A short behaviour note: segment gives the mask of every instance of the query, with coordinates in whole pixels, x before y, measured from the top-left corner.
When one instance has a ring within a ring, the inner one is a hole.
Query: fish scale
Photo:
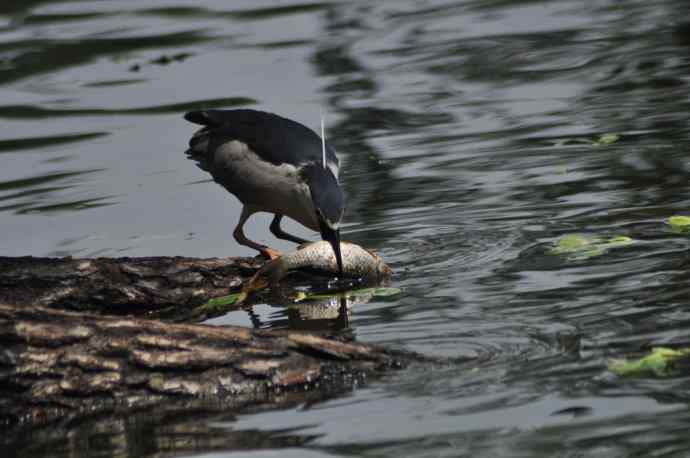
[[[267,263],[244,285],[236,303],[242,303],[250,293],[258,290],[270,284],[275,285],[292,271],[306,268],[338,276],[338,268],[333,251],[329,243],[324,241],[319,241],[300,246],[296,251],[284,255]],[[380,281],[390,278],[391,270],[378,255],[358,245],[347,242],[341,242],[341,247],[343,266],[343,276],[349,278],[359,278],[369,281]]]
[[[262,288],[268,284],[276,284],[292,271],[303,269],[309,269],[333,275],[338,275],[338,268],[333,251],[329,243],[322,240],[317,242],[302,245],[296,250],[271,261],[262,267],[247,283],[243,289],[244,297],[252,291]],[[391,274],[391,270],[379,256],[363,247],[347,242],[341,242],[340,246],[343,259],[343,277],[352,278],[359,278],[370,281],[386,280]]]
[[[320,241],[301,246],[298,250],[284,255],[268,264],[263,270],[271,281],[278,281],[290,271],[306,268],[337,274],[337,264],[330,245],[324,241]],[[343,260],[343,276],[350,277],[382,278],[390,275],[390,269],[380,257],[358,245],[346,242],[341,242],[341,249]]]

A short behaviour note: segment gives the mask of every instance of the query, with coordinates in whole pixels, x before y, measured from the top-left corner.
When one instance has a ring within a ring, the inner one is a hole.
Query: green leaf
[[[632,238],[625,236],[615,236],[610,238],[601,240],[596,243],[598,247],[604,250],[609,250],[607,249],[622,247],[627,246],[635,242]]]
[[[242,293],[235,293],[229,295],[212,298],[203,304],[194,308],[193,313],[196,316],[206,316],[210,314],[222,313],[228,310],[228,306],[234,305]]]
[[[557,240],[548,251],[552,255],[566,255],[567,259],[572,260],[581,260],[599,256],[611,249],[627,246],[635,242],[629,237],[620,235],[611,237],[591,236],[580,234],[566,234]]]
[[[616,142],[620,139],[620,135],[613,133],[609,133],[607,134],[603,134],[593,141],[594,146],[595,145],[606,145],[611,144]]]
[[[672,216],[667,219],[667,223],[671,226],[672,230],[679,232],[690,231],[690,217],[686,216],[682,216],[676,215],[677,216]]]
[[[684,349],[676,350],[662,347],[652,348],[651,353],[638,359],[629,360],[623,359],[615,359],[608,362],[608,369],[615,374],[621,376],[633,376],[651,373],[656,376],[665,376],[669,374],[671,368],[672,362],[676,359],[690,354],[690,349]]]
[[[580,145],[602,146],[611,144],[619,141],[621,137],[620,134],[614,133],[605,133],[592,138],[584,137],[574,137],[558,139],[554,139],[549,142],[555,146]]]
[[[341,293],[342,294],[346,296],[353,297],[373,296],[375,288],[364,288],[346,291]]]
[[[566,234],[557,241],[554,247],[550,250],[552,254],[560,254],[576,252],[587,248],[592,245],[592,239],[586,236],[578,234]]]
[[[216,297],[209,300],[200,307],[219,307],[234,304],[241,293],[235,293],[229,295]]]
[[[401,293],[401,289],[393,287],[382,287],[378,288],[375,288],[373,292],[373,296],[376,297],[387,297],[397,295]]]

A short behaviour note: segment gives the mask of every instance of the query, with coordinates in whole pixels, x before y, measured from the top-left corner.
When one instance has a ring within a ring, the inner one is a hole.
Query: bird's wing
[[[191,122],[205,126],[204,132],[209,135],[208,142],[209,146],[222,144],[232,140],[238,140],[246,144],[260,157],[276,165],[287,163],[298,167],[313,163],[322,164],[322,145],[321,138],[313,131],[300,123],[266,112],[248,109],[236,110],[207,110],[187,112],[184,118]],[[327,166],[333,170],[336,178],[338,174],[339,162],[334,149],[326,142],[326,156]]]

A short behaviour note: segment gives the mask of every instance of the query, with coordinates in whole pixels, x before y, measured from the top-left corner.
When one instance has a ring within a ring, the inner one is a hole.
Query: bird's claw
[[[261,255],[266,258],[270,260],[274,260],[281,257],[282,253],[272,248],[268,247],[265,247],[260,250]]]

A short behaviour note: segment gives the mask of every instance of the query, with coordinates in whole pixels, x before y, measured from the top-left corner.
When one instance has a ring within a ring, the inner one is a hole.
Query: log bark
[[[224,415],[251,406],[276,407],[333,396],[388,370],[404,367],[414,361],[433,361],[423,356],[352,342],[340,332],[339,337],[321,337],[292,330],[272,330],[171,323],[131,317],[135,315],[190,320],[208,299],[237,291],[240,285],[261,266],[262,260],[241,258],[201,259],[174,257],[73,259],[69,258],[0,258],[0,429],[8,433],[0,439],[0,455],[4,446],[14,449],[28,430],[34,436],[45,434],[46,439],[71,437],[84,421],[112,426],[114,441],[124,440],[121,429],[135,413],[149,420],[158,414],[178,417]],[[317,318],[333,322],[333,307],[326,307],[328,315],[315,314]],[[347,318],[346,307],[342,304],[337,316]],[[301,314],[316,306],[300,307]],[[27,451],[35,441],[28,440]]]
[[[414,360],[425,360],[421,356],[393,351],[368,345],[288,331],[251,330],[247,328],[165,323],[161,321],[70,312],[37,306],[0,304],[0,425],[40,424],[67,416],[72,417],[104,411],[122,412],[154,405],[167,400],[209,402],[230,407],[258,403],[273,403],[286,392],[316,389],[343,389],[387,369],[400,368]]]
[[[250,258],[216,258],[202,259],[181,257],[103,258],[88,259],[24,257],[0,257],[0,303],[11,304],[31,304],[71,310],[84,310],[114,314],[143,313],[154,310],[193,308],[205,302],[208,298],[225,295],[236,289],[261,266],[262,261]]]

